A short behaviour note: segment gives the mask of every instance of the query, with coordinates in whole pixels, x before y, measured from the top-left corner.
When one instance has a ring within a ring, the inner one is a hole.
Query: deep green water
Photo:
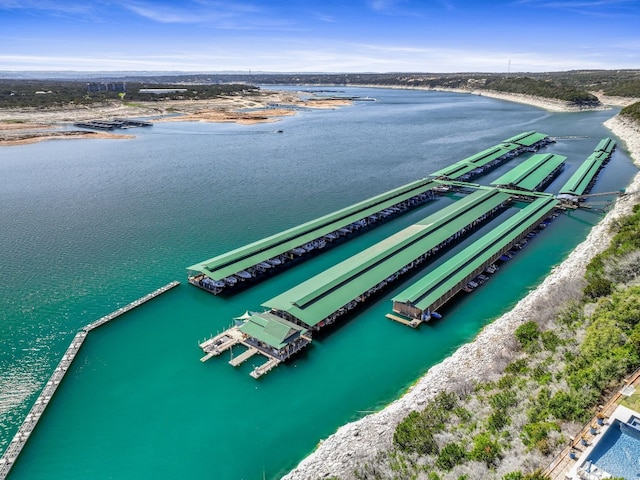
[[[377,97],[380,102],[362,102],[337,110],[303,111],[278,123],[249,126],[171,122],[135,130],[136,140],[58,141],[0,149],[0,340],[0,452],[5,449],[78,328],[176,278],[184,284],[91,333],[10,474],[10,479],[172,479],[176,478],[249,479],[280,478],[336,428],[394,400],[426,370],[475,336],[479,329],[517,302],[578,244],[601,217],[595,212],[576,212],[562,216],[486,284],[447,310],[444,320],[413,330],[386,320],[393,294],[409,284],[404,282],[348,321],[320,336],[293,363],[282,365],[257,382],[249,376],[253,361],[234,369],[222,357],[201,364],[198,342],[223,329],[237,316],[303,280],[453,201],[444,197],[229,299],[218,298],[186,284],[185,267],[204,259],[416,179],[525,130],[537,130],[553,136],[587,136],[577,140],[561,140],[542,151],[569,156],[565,171],[547,190],[556,191],[608,131],[601,124],[616,111],[552,114],[535,108],[476,96],[414,91],[349,89],[347,94]],[[636,171],[621,148],[600,176],[594,191],[611,191],[625,186]],[[520,161],[514,160],[480,181],[489,182]]]

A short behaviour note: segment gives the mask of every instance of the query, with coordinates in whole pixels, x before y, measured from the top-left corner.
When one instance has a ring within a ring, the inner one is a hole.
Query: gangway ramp
[[[291,320],[300,322],[309,328],[319,328],[329,323],[376,291],[411,269],[446,245],[505,207],[511,199],[511,195],[493,189],[477,191],[436,213],[330,268],[310,279],[262,304],[266,308]]]
[[[462,289],[468,281],[475,277],[533,229],[545,218],[550,215],[560,202],[556,199],[550,196],[545,198],[540,198],[529,204],[499,226],[464,249],[392,299],[394,312],[411,318],[422,319],[443,305]]]

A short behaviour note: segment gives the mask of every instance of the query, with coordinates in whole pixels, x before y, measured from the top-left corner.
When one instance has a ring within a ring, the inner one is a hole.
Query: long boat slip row
[[[43,389],[9,445],[0,459],[0,480],[4,480],[6,478],[49,403],[80,349],[89,332],[94,329],[173,288],[181,283],[174,281],[162,287],[96,321],[84,326],[75,336],[49,380]]]
[[[430,179],[422,179],[392,190],[298,226],[252,243],[187,268],[189,283],[215,294],[229,291],[264,278],[294,261],[305,258],[334,244],[338,243],[341,239],[352,236],[380,223],[391,217],[413,208],[435,197],[435,189],[440,188],[441,184]]]
[[[429,320],[436,310],[442,306],[462,290],[471,281],[488,268],[510,249],[538,227],[542,221],[551,216],[559,203],[557,199],[550,197],[535,200],[496,228],[470,245],[393,298],[393,312],[421,322]]]
[[[557,175],[562,169],[565,163],[566,157],[554,154],[536,154],[491,183],[491,185],[514,189],[530,191],[536,191],[544,189]]]
[[[497,145],[465,159],[454,165],[433,173],[427,178],[413,182],[311,221],[257,241],[191,266],[186,269],[189,283],[214,294],[229,293],[266,278],[295,262],[305,259],[336,244],[340,241],[373,227],[393,216],[401,214],[422,204],[448,188],[440,182],[434,181],[436,177],[446,180],[464,180],[481,174],[505,161],[526,152],[534,152],[553,141],[548,135],[531,131],[512,137]]]
[[[559,191],[559,197],[569,199],[583,195],[589,192],[594,184],[599,172],[606,164],[610,159],[616,145],[615,141],[607,137],[599,142],[591,155],[589,155],[576,171]]]
[[[467,181],[473,178],[484,174],[501,164],[526,152],[535,152],[547,145],[554,142],[550,137],[545,134],[529,131],[520,134],[505,140],[503,142],[457,162],[431,174],[432,177],[442,179],[462,181]]]
[[[232,355],[230,365],[237,366],[258,354],[268,359],[252,371],[251,376],[258,378],[312,343],[312,333],[332,324],[380,292],[443,253],[486,222],[500,214],[505,218],[499,225],[436,267],[393,299],[393,312],[386,317],[414,328],[424,321],[441,317],[437,310],[461,292],[470,292],[483,283],[544,227],[566,206],[554,194],[542,192],[564,168],[566,156],[534,153],[540,148],[553,142],[547,135],[534,132],[525,132],[480,153],[439,171],[420,181],[421,193],[457,192],[464,197],[425,218],[262,303],[263,312],[248,312],[235,319],[236,325],[199,345],[205,353],[202,362],[227,351]],[[190,283],[212,281],[214,276],[235,275],[239,267],[245,268],[274,255],[274,248],[291,249],[296,241],[308,241],[323,228],[336,228],[335,221],[353,222],[353,210],[379,208],[380,201],[389,201],[390,192],[218,257],[189,268],[200,275],[190,277]],[[487,186],[460,180],[479,174],[524,151],[534,154]],[[609,158],[616,144],[610,139],[603,139],[594,152],[594,158]],[[598,171],[588,170],[589,182],[595,181]],[[244,350],[234,358],[233,349],[242,346]],[[404,195],[409,187],[414,188],[416,183],[401,188]],[[582,167],[576,175],[585,176]]]
[[[311,342],[310,332],[334,323],[337,319],[424,262],[428,258],[440,253],[504,209],[511,202],[512,196],[497,189],[481,189],[434,214],[351,257],[261,305],[269,310],[262,313],[248,313],[236,319],[245,323],[238,327],[234,327],[201,344],[206,360],[238,343],[257,348],[265,356],[283,361]]]

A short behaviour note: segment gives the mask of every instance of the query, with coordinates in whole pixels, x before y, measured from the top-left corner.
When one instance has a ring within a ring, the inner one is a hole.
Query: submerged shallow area
[[[563,138],[546,150],[568,156],[567,168],[548,189],[558,188],[608,131],[600,124],[615,111],[551,114],[533,108],[481,97],[433,92],[349,89],[349,94],[376,97],[379,102],[362,102],[334,111],[304,111],[277,124],[282,133],[275,135],[273,125],[159,124],[129,142],[85,141],[12,147],[0,151],[2,222],[9,227],[3,248],[1,293],[9,305],[1,332],[8,348],[0,354],[4,391],[13,392],[0,398],[0,420],[5,428],[0,446],[3,450],[70,341],[80,327],[174,279],[184,280],[188,265],[416,179],[522,131],[532,129]],[[481,327],[506,310],[533,287],[580,241],[601,216],[595,212],[573,212],[560,218],[485,285],[446,311],[444,319],[414,331],[385,319],[394,291],[388,292],[352,318],[318,338],[304,354],[257,382],[248,376],[250,363],[235,370],[222,359],[201,364],[198,341],[223,329],[237,316],[344,258],[443,207],[445,197],[231,298],[219,298],[184,284],[91,334],[12,472],[10,478],[208,478],[278,478],[343,423],[385,406],[426,370],[476,334]],[[636,170],[619,148],[593,191],[611,191],[625,186]],[[509,162],[495,172],[495,177],[514,165]]]

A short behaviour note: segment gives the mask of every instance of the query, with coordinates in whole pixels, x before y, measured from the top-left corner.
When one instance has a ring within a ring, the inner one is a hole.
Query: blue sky
[[[598,69],[640,68],[640,0],[338,0],[0,0],[0,70],[155,71],[384,72],[523,72]]]

